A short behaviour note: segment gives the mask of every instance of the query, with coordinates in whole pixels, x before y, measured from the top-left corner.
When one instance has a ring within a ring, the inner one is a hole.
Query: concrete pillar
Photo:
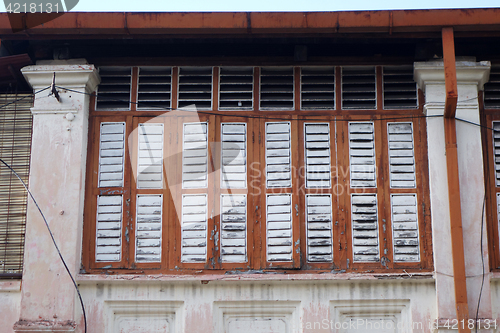
[[[33,133],[29,187],[47,219],[55,239],[71,272],[75,277],[79,270],[81,259],[81,251],[88,130],[89,96],[85,94],[93,92],[100,80],[97,72],[93,65],[88,65],[84,59],[70,66],[65,62],[54,61],[47,64],[24,67],[21,72],[36,92],[51,85],[55,73],[55,84],[73,91],[58,88],[60,101],[50,94],[50,89],[36,94],[33,109]],[[26,236],[20,319],[14,326],[15,332],[44,332],[51,331],[66,332],[83,331],[82,313],[75,289],[55,249],[43,220],[32,200],[28,200]]]
[[[468,300],[469,318],[475,319],[482,275],[482,266],[480,246],[481,234],[482,209],[485,191],[484,182],[482,148],[480,127],[457,120],[457,147],[458,151],[462,217]],[[434,259],[436,282],[438,321],[440,326],[456,317],[451,242],[446,158],[445,153],[444,122],[442,117],[427,118],[429,173]],[[479,124],[479,115],[478,92],[489,78],[490,62],[456,61],[458,97],[456,118]],[[424,112],[428,116],[444,116],[445,82],[443,60],[420,62],[414,64],[414,75],[419,87],[425,94]],[[483,236],[483,253],[486,275],[479,312],[479,318],[492,318],[490,285],[489,280],[488,249],[485,225]]]

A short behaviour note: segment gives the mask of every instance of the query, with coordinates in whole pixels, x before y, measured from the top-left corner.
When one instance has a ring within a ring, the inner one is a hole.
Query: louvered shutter
[[[313,123],[307,123],[304,125],[305,129],[305,155],[306,177],[306,188],[331,187],[330,144],[330,133],[329,124]]]
[[[221,194],[221,229],[220,234],[221,258],[222,262],[247,262],[247,222],[246,209],[247,205],[246,200],[246,195]]]
[[[125,132],[125,122],[103,122],[100,126],[99,170],[98,174],[99,178],[98,182],[100,187],[123,187],[124,167],[124,154]]]
[[[266,207],[266,219],[267,223],[266,227],[267,233],[267,261],[271,262],[276,261],[292,261],[292,247],[293,243],[292,230],[292,199],[291,194],[267,194]]]
[[[294,74],[293,67],[262,67],[260,75],[260,108],[266,110],[292,110],[294,107]]]
[[[310,262],[333,262],[332,225],[332,199],[330,194],[308,194],[306,197],[306,213],[307,247],[307,260]]]
[[[198,110],[206,110],[212,108],[212,67],[180,67],[179,70],[178,99],[178,107],[180,108],[193,106]]]
[[[222,161],[221,174],[221,188],[246,188],[247,178],[247,125],[244,123],[222,123],[221,128],[222,153],[221,156]]]
[[[388,135],[390,179],[390,185],[394,188],[416,188],[415,165],[413,135],[413,130],[412,123],[390,123],[388,126]]]
[[[376,74],[375,67],[371,66],[369,67],[358,66],[354,67],[342,67],[342,109],[376,109]]]
[[[391,194],[391,201],[392,226],[393,230],[393,244],[394,262],[420,262],[419,238],[417,206],[417,199],[416,194]]]
[[[378,223],[377,198],[377,194],[351,194],[351,223],[352,233],[353,255],[353,262],[372,262],[379,261],[379,246]]]
[[[138,165],[137,188],[142,189],[148,188],[151,189],[158,189],[163,187],[163,152],[164,130],[163,124],[151,124],[139,124],[138,129]]]
[[[265,144],[266,142],[266,184],[268,188],[279,187],[291,187],[292,183],[291,176],[291,127],[290,122],[278,122],[274,123],[266,123]]]
[[[97,196],[97,203],[96,236],[96,261],[115,262],[121,260],[122,219],[123,211],[123,195],[116,195],[114,196]]]
[[[500,108],[500,65],[492,65],[490,71],[489,79],[487,83],[485,83],[484,88],[484,102],[485,108]]]
[[[206,194],[195,194],[191,195],[185,194],[182,198],[181,236],[181,262],[206,262],[207,258],[207,235],[208,213],[208,199]]]
[[[208,133],[208,123],[205,122],[201,123],[185,123],[183,131],[183,143],[182,176],[182,186],[187,189],[192,188],[206,188],[208,183]]]
[[[138,110],[149,109],[154,109],[167,110],[171,107],[170,103],[171,99],[171,67],[139,67],[138,80],[138,87],[137,108]]]
[[[335,109],[335,71],[334,67],[301,67],[301,108],[306,110],[323,109]]]
[[[374,126],[372,122],[349,122],[349,147],[350,169],[350,187],[376,187],[375,143],[374,132]]]
[[[132,74],[132,67],[111,67],[99,67],[99,74],[101,78],[101,81],[98,87],[96,102],[96,110],[128,110],[130,109]]]
[[[137,195],[136,218],[136,250],[135,258],[136,262],[161,262],[162,226],[162,195]]]
[[[400,109],[417,108],[418,104],[417,86],[415,81],[413,79],[413,66],[411,65],[403,66],[384,66],[382,79],[383,81],[383,99],[384,109]]]
[[[219,95],[219,110],[253,110],[253,67],[221,67],[220,70]]]
[[[495,182],[497,187],[500,186],[500,122],[493,122],[493,129],[492,133],[493,137],[493,147],[494,151],[493,152],[495,167],[495,174],[496,182]]]

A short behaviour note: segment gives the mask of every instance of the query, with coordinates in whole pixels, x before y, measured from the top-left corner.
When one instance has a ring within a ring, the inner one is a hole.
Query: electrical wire
[[[77,292],[79,298],[83,313],[84,321],[84,333],[88,332],[87,331],[87,321],[85,309],[83,301],[78,286],[65,261],[54,238],[53,234],[45,217],[42,211],[31,192],[28,188],[25,183],[13,168],[2,159],[0,157],[0,161],[17,177],[24,187],[36,206],[44,221],[53,243],[55,248],[56,249],[61,260],[67,272],[70,277]]]

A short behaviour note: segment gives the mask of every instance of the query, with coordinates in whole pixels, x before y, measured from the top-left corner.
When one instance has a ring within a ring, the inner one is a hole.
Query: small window
[[[261,67],[260,84],[260,108],[266,110],[293,110],[294,106],[294,74],[293,67]]]
[[[301,67],[301,108],[305,110],[331,109],[335,109],[335,71],[334,67]]]
[[[171,67],[140,67],[138,77],[138,94],[137,103],[138,101],[137,109],[153,109],[168,110],[171,106]]]
[[[342,67],[342,109],[376,109],[377,104],[376,101],[376,72],[374,66],[367,67],[365,66]]]
[[[132,67],[99,67],[99,73],[101,78],[101,82],[98,88],[96,106],[96,110],[130,110],[131,91],[132,71]]]
[[[219,95],[219,110],[253,110],[253,67],[221,67],[220,70]]]
[[[191,108],[199,110],[210,110],[212,107],[212,67],[179,67],[178,106],[180,108]]]
[[[417,93],[417,86],[413,79],[413,68],[412,64],[407,66],[383,66],[383,99],[384,109],[400,109],[417,108],[418,104]]]
[[[500,65],[492,65],[491,68],[489,81],[485,84],[484,89],[484,104],[486,108],[500,108]]]

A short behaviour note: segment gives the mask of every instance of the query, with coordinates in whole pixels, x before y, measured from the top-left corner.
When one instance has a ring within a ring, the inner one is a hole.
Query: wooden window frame
[[[254,66],[253,111],[233,110],[219,110],[219,67],[215,66],[213,70],[212,91],[212,110],[199,110],[200,121],[209,121],[209,142],[220,142],[220,128],[222,122],[247,122],[247,263],[221,263],[219,240],[215,241],[220,224],[220,194],[232,192],[220,187],[220,171],[209,173],[209,184],[215,185],[203,190],[182,190],[178,187],[173,187],[169,190],[148,190],[147,194],[163,193],[162,263],[134,263],[134,251],[133,222],[135,218],[135,198],[138,192],[133,178],[131,161],[135,161],[134,152],[126,150],[124,186],[121,193],[125,196],[124,201],[129,200],[132,208],[124,212],[122,261],[118,264],[95,262],[95,208],[96,195],[116,193],[116,189],[98,189],[95,174],[98,152],[99,134],[98,130],[100,121],[125,121],[127,136],[141,123],[162,115],[166,126],[164,156],[168,156],[167,150],[182,151],[182,123],[187,122],[192,113],[176,112],[176,116],[164,115],[169,110],[137,110],[137,79],[138,67],[133,68],[132,100],[130,110],[95,111],[95,96],[91,101],[84,229],[84,243],[91,246],[83,246],[83,271],[87,273],[110,273],[187,274],[194,273],[209,274],[237,271],[243,272],[257,270],[293,273],[342,271],[357,272],[411,272],[432,271],[432,246],[428,176],[426,122],[422,117],[423,93],[419,92],[419,108],[383,110],[382,66],[375,66],[376,76],[376,109],[346,110],[341,108],[341,66],[335,66],[335,110],[301,110],[301,94],[300,67],[294,65],[294,110],[260,110],[260,67]],[[292,262],[269,263],[266,259],[266,230],[265,221],[266,193],[277,193],[272,189],[266,189],[265,168],[265,122],[290,121],[292,133],[292,166],[298,170],[305,167],[305,149],[294,149],[304,145],[304,123],[329,123],[330,130],[331,188],[305,188],[305,178],[292,171],[292,187],[284,192],[292,193],[292,208],[296,221],[293,225],[294,241]],[[349,196],[356,191],[349,187],[349,171],[346,175],[342,170],[349,170],[348,125],[350,121],[372,121],[375,127],[376,163],[379,176],[376,187],[365,193],[377,193],[380,256],[388,259],[375,263],[353,263]],[[387,124],[396,121],[413,123],[417,186],[409,192],[417,194],[420,246],[420,262],[413,263],[393,262],[390,195],[396,193],[408,193],[407,189],[391,189],[389,179],[387,132]],[[209,211],[215,211],[208,219],[208,236],[214,230],[214,238],[207,243],[207,261],[203,263],[181,263],[180,229],[179,218],[175,212],[183,193],[203,193],[209,194]],[[307,262],[305,210],[306,194],[330,194],[332,199],[333,262]],[[178,87],[178,67],[172,66],[171,105],[177,105]],[[221,152],[209,150],[209,170],[216,170]],[[169,182],[182,183],[179,163],[173,163],[168,166],[177,176],[168,178]],[[251,167],[252,162],[260,162],[260,167]],[[337,194],[339,187],[344,187],[343,193]]]

